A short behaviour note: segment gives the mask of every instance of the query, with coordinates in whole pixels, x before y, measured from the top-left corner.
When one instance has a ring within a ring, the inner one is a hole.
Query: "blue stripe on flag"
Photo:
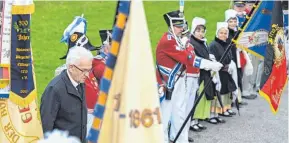
[[[108,67],[112,70],[113,70],[116,62],[117,58],[116,56],[110,53],[108,55],[109,58],[106,60],[106,66]]]
[[[121,1],[120,4],[119,8],[119,12],[124,13],[126,15],[130,14],[129,13],[129,11],[130,7],[129,9],[130,5],[130,1]]]
[[[6,98],[5,99],[9,97],[9,94],[0,94],[0,99],[2,98]]]
[[[123,29],[119,29],[121,28],[115,26],[113,29],[113,31],[112,40],[116,41],[120,43],[121,41],[121,40],[123,33]]]
[[[94,109],[93,115],[98,118],[102,119],[104,114],[105,107],[101,105],[97,104],[96,105]]]
[[[111,82],[111,81],[105,78],[102,78],[101,81],[101,86],[100,84],[101,88],[100,87],[101,90],[102,91],[107,94],[108,94],[109,89]]]
[[[89,134],[87,138],[89,141],[96,142],[98,139],[99,134],[99,130],[94,130],[96,129],[91,128]]]

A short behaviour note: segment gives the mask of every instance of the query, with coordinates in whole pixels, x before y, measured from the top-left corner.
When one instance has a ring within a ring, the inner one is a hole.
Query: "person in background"
[[[219,71],[223,65],[217,62],[212,62],[208,60],[200,58],[195,56],[193,49],[186,39],[182,39],[182,32],[184,32],[185,23],[185,19],[181,15],[180,11],[173,11],[165,14],[163,16],[168,26],[168,32],[164,33],[162,37],[157,46],[156,51],[157,70],[156,72],[159,89],[159,93],[161,100],[162,122],[164,126],[164,130],[165,140],[166,143],[170,142],[174,140],[185,119],[188,115],[188,110],[193,106],[194,102],[191,97],[195,96],[195,93],[190,94],[190,92],[187,92],[186,69],[187,66],[193,66],[196,68]],[[189,121],[183,131],[178,138],[177,143],[187,143],[189,140],[188,134],[189,132]],[[194,74],[195,72],[193,69],[192,71]],[[187,84],[193,84],[192,82]]]
[[[211,113],[212,111],[211,117],[209,121],[211,123],[216,124],[216,120],[219,123],[224,123],[226,122],[217,115],[221,115],[227,117],[232,117],[229,110],[231,109],[231,105],[232,101],[231,97],[236,98],[238,93],[237,87],[235,82],[231,74],[235,67],[231,66],[232,56],[231,52],[230,51],[226,57],[225,57],[223,62],[224,66],[219,72],[220,79],[221,83],[221,89],[220,91],[221,101],[223,105],[223,109],[220,105],[216,100],[212,102],[211,109]],[[228,24],[227,22],[218,22],[217,25],[216,35],[215,39],[211,43],[209,47],[210,54],[214,55],[217,61],[219,61],[224,53],[227,47],[228,47],[228,43],[225,41],[227,40],[229,35]]]
[[[247,103],[243,101],[242,100],[243,97],[247,99],[253,99],[257,97],[252,95],[251,96],[251,92],[243,92],[243,87],[250,83],[244,83],[243,85],[243,75],[246,76],[247,76],[251,75],[253,71],[253,67],[250,59],[246,51],[244,51],[241,49],[236,47],[236,44],[232,44],[231,50],[232,54],[233,61],[231,61],[235,64],[232,66],[236,66],[237,70],[237,79],[234,81],[237,83],[238,89],[238,100],[240,105],[247,105]],[[237,32],[238,19],[236,15],[237,15],[237,12],[236,11],[232,9],[228,9],[225,13],[225,20],[228,24],[229,32],[229,38],[227,39],[227,43],[230,43]],[[236,114],[231,111],[231,110],[228,111],[234,115]]]
[[[245,4],[245,9],[246,15],[248,15],[252,9],[254,4],[255,4],[256,1],[254,0],[248,0],[250,1],[246,1]]]
[[[192,21],[192,25],[190,39],[190,43],[193,45],[195,53],[198,57],[209,60],[213,60],[216,58],[211,54],[209,54],[209,50],[206,43],[205,32],[206,34],[206,28],[205,23],[206,25],[206,20],[202,18],[198,17],[195,17]],[[207,128],[203,125],[199,123],[199,119],[205,120],[204,119],[210,118],[210,114],[211,102],[214,99],[216,90],[215,88],[216,84],[215,83],[211,83],[209,87],[206,91],[204,96],[201,99],[196,108],[196,110],[192,119],[191,123],[190,130],[194,131],[199,132],[206,129]],[[202,69],[201,68],[198,83],[200,85],[199,92],[197,93],[199,97],[200,95],[201,90],[203,90],[203,86],[206,85],[209,80],[211,76],[211,71]],[[220,82],[218,78],[219,88],[220,91]]]
[[[66,59],[66,65],[67,69],[63,70],[58,76],[54,77],[47,86],[41,98],[40,112],[41,116],[43,131],[44,133],[56,129],[63,130],[67,130],[69,133],[69,135],[78,137],[82,142],[86,142],[87,124],[87,110],[85,94],[85,87],[84,83],[88,75],[92,68],[92,62],[93,56],[90,51],[83,47],[76,46],[69,49]]]
[[[238,25],[240,27],[242,26],[246,19],[246,14],[245,9],[246,9],[245,5],[245,1],[239,0],[234,0],[234,4],[233,8],[236,12],[237,10]]]

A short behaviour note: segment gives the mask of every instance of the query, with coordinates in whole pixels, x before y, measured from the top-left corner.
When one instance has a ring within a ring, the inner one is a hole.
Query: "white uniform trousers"
[[[249,76],[243,75],[243,90],[242,94],[245,96],[248,96],[257,92],[255,91],[259,88],[260,84],[261,77],[263,70],[263,61],[257,57],[253,55],[249,54],[249,56],[252,62],[253,68],[254,66],[253,73],[253,74]]]
[[[179,78],[179,79],[175,84],[174,89],[171,100],[163,100],[161,104],[162,115],[162,119],[164,127],[165,143],[169,143],[170,140],[173,141],[186,118],[188,114],[188,104],[189,102],[191,107],[192,106],[194,102],[195,93],[197,88],[193,91],[188,89],[192,89],[194,83],[191,81],[198,78],[190,78],[186,79],[186,76],[184,76]],[[178,139],[177,143],[188,143],[188,135],[189,123],[191,122],[188,122],[182,133],[180,135]],[[168,126],[169,122],[171,123],[170,131],[170,135],[168,138]],[[198,85],[197,80],[195,82],[197,86]],[[192,94],[188,93],[190,91]]]
[[[175,85],[171,102],[170,106],[166,103],[167,101],[164,102],[168,108],[164,110],[171,109],[169,114],[169,111],[165,111],[162,113],[167,113],[167,114],[163,116],[167,119],[163,119],[165,122],[166,125],[168,122],[168,117],[171,123],[170,134],[169,140],[173,141],[174,140],[177,134],[185,120],[188,115],[189,110],[191,109],[194,103],[195,98],[195,94],[197,90],[198,86],[198,78],[188,77],[181,77],[177,82]],[[190,121],[188,121],[185,127],[179,137],[177,141],[177,143],[188,143],[188,133],[189,131]],[[165,130],[165,137],[166,135],[167,137],[168,133],[167,127]],[[169,117],[166,116],[170,114],[171,116]],[[165,141],[169,141],[168,139]],[[165,139],[167,138],[166,136]]]

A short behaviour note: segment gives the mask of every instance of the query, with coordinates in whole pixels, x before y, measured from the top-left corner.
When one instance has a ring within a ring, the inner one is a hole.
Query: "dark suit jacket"
[[[43,132],[51,131],[54,129],[65,130],[69,131],[69,135],[78,137],[82,142],[86,142],[87,122],[87,111],[84,93],[80,95],[70,80],[65,69],[61,74],[57,76],[49,83],[44,92],[41,99],[41,103],[40,110],[43,128]],[[82,83],[81,86],[84,92],[84,87]]]

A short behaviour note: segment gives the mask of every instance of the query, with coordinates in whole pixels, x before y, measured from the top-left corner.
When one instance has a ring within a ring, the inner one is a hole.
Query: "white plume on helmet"
[[[83,14],[80,16],[76,16],[71,24],[69,24],[69,26],[64,30],[63,35],[61,41],[61,42],[65,42],[67,44],[70,37],[74,32],[78,32],[81,33],[86,34],[87,28],[87,23],[85,18],[83,18]]]

